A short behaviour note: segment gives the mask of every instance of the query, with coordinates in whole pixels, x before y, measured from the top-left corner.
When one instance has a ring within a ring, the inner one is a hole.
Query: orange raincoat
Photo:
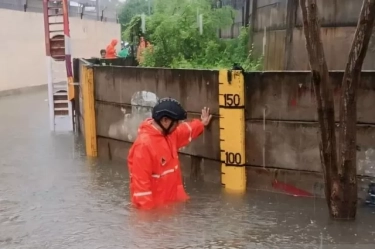
[[[118,42],[116,39],[113,39],[109,45],[107,46],[106,51],[106,56],[105,58],[107,59],[116,58],[116,48],[115,48]]]
[[[152,51],[153,47],[151,44],[142,37],[141,36],[140,41],[137,51],[137,58],[138,62],[142,63],[143,62],[143,58],[144,58],[143,54],[147,47],[148,48]]]
[[[137,138],[129,152],[128,159],[128,165],[130,176],[130,187],[131,201],[137,208],[144,209],[148,209],[168,203],[178,201],[184,201],[190,198],[185,191],[183,186],[180,166],[178,158],[178,149],[187,145],[193,139],[199,136],[204,131],[204,126],[201,121],[196,119],[190,122],[182,122],[169,136],[164,136],[152,123],[153,119],[147,119],[140,125]]]

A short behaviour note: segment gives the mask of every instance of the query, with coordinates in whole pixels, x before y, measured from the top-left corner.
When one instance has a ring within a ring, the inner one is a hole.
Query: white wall
[[[38,13],[24,12],[0,9],[0,91],[47,84],[46,59],[44,36],[44,30],[43,13]],[[108,23],[89,20],[82,20],[78,18],[70,18],[70,23],[72,50],[72,58],[77,57],[90,58],[95,56],[99,56],[100,49],[105,48],[113,38],[120,39],[120,25],[115,23]],[[59,74],[65,77],[64,67],[60,65],[57,70],[63,70]]]

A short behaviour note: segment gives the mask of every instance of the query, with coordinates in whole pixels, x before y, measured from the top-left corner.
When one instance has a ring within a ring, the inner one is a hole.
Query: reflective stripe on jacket
[[[178,201],[184,201],[189,198],[185,191],[183,186],[180,166],[178,158],[178,150],[186,145],[203,132],[204,126],[200,120],[196,120],[181,123],[172,134],[165,136],[152,124],[152,119],[147,119],[140,125],[137,138],[129,151],[128,160],[128,165],[130,177],[130,187],[131,201],[137,207],[143,209],[148,209],[171,202]]]

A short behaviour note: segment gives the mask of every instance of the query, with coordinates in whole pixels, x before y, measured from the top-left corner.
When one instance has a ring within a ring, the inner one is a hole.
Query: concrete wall
[[[324,45],[325,55],[330,70],[344,70],[346,65],[352,41],[354,37],[355,27],[338,27],[334,28],[322,28],[322,40]],[[300,70],[309,69],[309,64],[308,64],[305,38],[302,29],[295,29],[293,32],[292,51],[290,59],[290,67],[287,69],[294,70]],[[375,43],[374,36],[372,36],[363,66],[363,70],[375,70]]]
[[[309,70],[309,65],[305,45],[305,39],[302,28],[302,19],[298,1],[288,0],[258,0],[258,6],[255,12],[254,35],[253,39],[254,43],[254,53],[259,56],[264,55],[264,70]],[[322,25],[321,34],[328,66],[330,70],[344,70],[346,65],[348,55],[353,38],[362,3],[364,1],[342,0],[317,0],[318,8],[321,25]],[[363,67],[364,70],[375,70],[375,45],[374,38],[372,37],[366,58]]]
[[[142,120],[150,116],[150,112],[157,99],[162,97],[171,96],[178,98],[188,111],[188,118],[198,118],[203,104],[196,99],[206,99],[206,104],[212,107],[212,111],[214,115],[211,128],[191,145],[182,149],[180,158],[184,166],[185,176],[190,176],[197,180],[219,182],[221,177],[220,166],[217,160],[220,153],[219,149],[218,105],[217,101],[218,91],[218,71],[206,71],[176,70],[112,66],[94,66],[95,99],[96,103],[97,139],[99,156],[108,159],[125,161],[127,157],[127,152],[135,138],[138,126]]]
[[[309,63],[306,48],[305,37],[302,28],[293,28],[292,42],[289,44],[290,48],[290,54],[286,54],[286,42],[287,30],[272,30],[265,32],[256,32],[254,35],[254,53],[258,56],[264,56],[264,70],[309,70]],[[334,27],[330,28],[321,28],[321,34],[327,63],[330,70],[344,70],[347,62],[350,48],[354,35],[355,27]],[[375,41],[372,36],[363,66],[363,70],[375,70]]]
[[[211,127],[199,138],[180,152],[186,175],[205,181],[220,181],[220,162],[218,104],[218,72],[205,70],[183,70],[111,66],[94,66],[94,72],[98,149],[99,156],[114,160],[126,160],[128,149],[135,138],[138,126],[141,121],[150,116],[150,112],[158,97],[174,96],[187,108],[189,118],[198,118],[202,106],[209,106],[214,116]],[[245,73],[246,93],[246,148],[248,183],[249,187],[274,190],[272,183],[275,179],[289,183],[319,196],[323,195],[323,186],[318,146],[318,128],[314,96],[309,72],[266,72],[264,73]],[[358,94],[358,174],[361,179],[360,186],[365,186],[367,179],[375,176],[375,117],[373,110],[375,102],[375,72],[363,72],[362,81]],[[332,72],[331,76],[335,89],[335,104],[338,105],[342,72]]]
[[[0,67],[2,71],[0,75],[0,91],[42,85],[47,83],[47,71],[45,55],[44,28],[43,17],[43,13],[32,13],[10,10],[0,9],[0,44],[0,53],[3,59],[0,62]],[[70,22],[72,49],[72,55],[75,57],[84,57],[88,58],[98,56],[100,49],[105,48],[108,43],[114,38],[120,39],[120,28],[119,24],[107,22],[100,22],[76,18],[70,18]],[[54,68],[59,78],[65,79],[65,72],[64,63],[55,63]]]
[[[102,66],[94,68],[95,96],[97,112],[97,134],[99,137],[115,139],[121,141],[130,142],[134,141],[137,131],[139,123],[150,115],[152,107],[160,97],[172,96],[180,100],[187,110],[189,118],[199,118],[199,114],[204,104],[210,105],[213,114],[218,114],[218,105],[217,101],[218,91],[218,71],[202,71],[178,70],[159,69],[128,67],[112,67]],[[188,154],[206,158],[215,159],[219,159],[219,152],[218,119],[214,116],[212,129],[202,136],[193,144],[184,149],[183,152]],[[103,148],[99,145],[98,151],[104,150],[107,151],[107,145]],[[196,100],[198,99],[206,99],[206,104]],[[213,144],[207,147],[206,143]]]
[[[309,72],[267,72],[246,74],[247,90],[247,132],[246,143],[248,164],[252,165],[317,172],[321,171],[318,147],[318,129],[315,97]],[[357,141],[358,151],[357,155],[358,161],[358,174],[375,177],[375,117],[373,107],[375,103],[375,72],[363,72],[362,81],[358,93],[358,133]],[[341,80],[343,76],[343,72],[331,72],[331,77],[335,90],[335,104],[336,110],[335,115],[337,122]],[[363,162],[370,160],[369,164]]]

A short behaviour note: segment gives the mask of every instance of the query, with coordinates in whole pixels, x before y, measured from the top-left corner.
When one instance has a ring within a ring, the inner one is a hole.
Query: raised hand
[[[211,121],[212,115],[210,115],[210,111],[209,108],[205,107],[202,109],[201,120],[201,121],[204,125],[205,126],[209,125],[210,121]]]

